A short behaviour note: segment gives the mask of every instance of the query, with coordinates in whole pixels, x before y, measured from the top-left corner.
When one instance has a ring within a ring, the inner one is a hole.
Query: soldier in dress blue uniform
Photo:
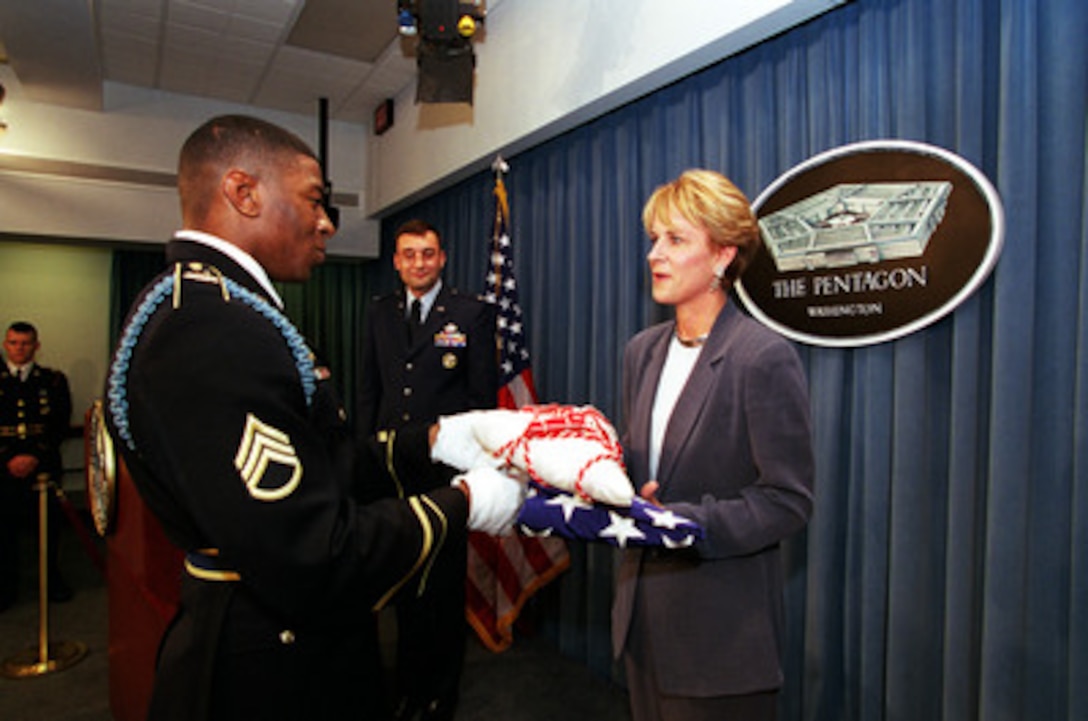
[[[149,719],[321,720],[386,719],[373,610],[423,583],[431,566],[471,528],[491,531],[511,524],[524,492],[520,484],[492,469],[475,470],[426,492],[364,505],[354,502],[341,439],[346,415],[334,396],[328,372],[317,366],[308,345],[284,314],[271,280],[304,281],[325,256],[326,242],[335,230],[327,214],[322,170],[312,151],[296,136],[274,125],[242,115],[210,119],[189,137],[181,151],[178,178],[183,227],[166,246],[167,269],[144,289],[129,313],[110,367],[106,391],[107,423],[143,499],[161,522],[168,537],[187,553],[178,611],[161,643]],[[441,447],[449,433],[446,425],[412,427],[384,440],[389,472],[406,476]]]
[[[495,408],[497,395],[496,313],[493,305],[443,285],[441,275],[447,260],[441,236],[433,225],[419,219],[406,222],[396,231],[393,263],[404,286],[396,292],[373,300],[365,320],[356,422],[363,438],[400,429],[411,424],[469,410]],[[435,568],[423,593],[416,598],[402,597],[396,605],[397,627],[394,703],[397,719],[451,720],[456,706],[465,649],[466,632],[464,583],[467,547]],[[412,489],[372,486],[363,490],[369,497],[402,496]],[[440,481],[443,469],[435,469]]]
[[[0,370],[0,612],[16,601],[19,584],[20,553],[18,544],[21,522],[30,513],[37,519],[38,493],[34,488],[37,481],[60,483],[62,479],[61,444],[68,432],[71,412],[71,399],[67,380],[64,373],[35,364],[34,358],[40,346],[36,328],[28,322],[20,321],[8,326],[3,345],[7,362]],[[59,570],[58,556],[61,519],[59,504],[55,495],[50,492],[48,506],[48,562],[49,600],[57,602],[69,601],[74,593]]]

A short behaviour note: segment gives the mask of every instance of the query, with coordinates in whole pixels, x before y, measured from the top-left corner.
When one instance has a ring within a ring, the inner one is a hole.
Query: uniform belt
[[[185,569],[192,577],[206,581],[227,582],[240,580],[240,573],[226,566],[219,557],[219,550],[205,548],[187,552],[185,558]]]
[[[37,423],[21,423],[16,425],[6,425],[0,426],[0,437],[35,437],[45,435],[46,429],[45,424]]]

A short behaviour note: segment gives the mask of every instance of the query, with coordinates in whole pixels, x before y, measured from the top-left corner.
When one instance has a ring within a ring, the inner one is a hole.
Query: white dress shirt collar
[[[17,366],[9,361],[7,364],[8,369],[11,375],[22,381],[26,380],[35,365],[33,361],[29,362],[22,366]]]
[[[407,303],[406,310],[410,312],[411,304],[418,301],[422,304],[420,308],[422,321],[426,320],[433,305],[442,287],[442,281],[440,278],[431,289],[421,297],[417,297],[406,289]]]

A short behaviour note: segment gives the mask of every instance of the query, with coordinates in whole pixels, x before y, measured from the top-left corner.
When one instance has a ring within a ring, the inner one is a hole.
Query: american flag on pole
[[[484,645],[496,652],[507,649],[513,643],[513,626],[524,605],[532,595],[568,568],[571,560],[563,538],[539,538],[513,534],[497,537],[475,532],[470,534],[468,549],[468,576],[466,586],[466,616]],[[492,166],[496,174],[494,193],[496,204],[490,266],[487,276],[485,298],[497,306],[497,351],[499,355],[499,408],[514,408],[537,403],[526,337],[513,269],[511,241],[509,234],[509,206],[502,174],[509,169],[500,156]]]

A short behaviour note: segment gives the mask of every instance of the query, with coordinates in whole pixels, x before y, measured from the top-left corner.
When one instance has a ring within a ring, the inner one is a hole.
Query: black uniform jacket
[[[477,298],[464,295],[443,285],[414,343],[409,343],[405,320],[406,310],[404,291],[375,299],[368,310],[365,325],[357,416],[358,428],[364,436],[381,429],[400,428],[412,422],[431,422],[441,415],[495,406],[497,390],[496,314],[494,306]]]
[[[459,490],[443,487],[421,496],[360,506],[350,499],[351,480],[342,404],[329,401],[330,385],[304,340],[248,274],[227,257],[196,242],[173,240],[167,246],[168,269],[145,289],[126,322],[107,380],[108,423],[139,491],[173,542],[189,553],[179,614],[163,642],[150,718],[371,718],[364,710],[380,706],[376,674],[377,646],[370,611],[426,574],[444,546],[462,543],[468,506]],[[392,470],[402,457],[428,457],[425,428],[400,433],[386,455]],[[367,465],[362,472],[382,472]]]
[[[5,363],[0,363],[0,475],[7,475],[6,465],[16,455],[30,455],[36,457],[39,463],[36,475],[47,472],[54,481],[59,482],[62,469],[60,446],[68,433],[71,411],[71,399],[67,380],[64,373],[34,364],[26,380],[21,382],[10,373]]]

